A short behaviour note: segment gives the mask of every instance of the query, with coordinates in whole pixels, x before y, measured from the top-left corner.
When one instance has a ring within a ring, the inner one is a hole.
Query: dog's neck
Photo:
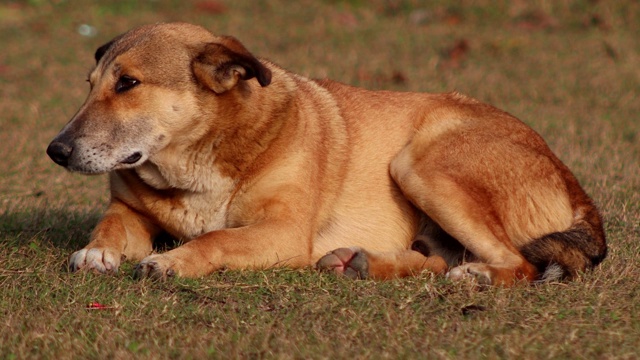
[[[218,133],[217,141],[213,145],[215,156],[215,164],[224,175],[242,180],[258,171],[258,159],[272,149],[277,138],[282,135],[283,127],[288,119],[295,118],[289,113],[295,110],[291,94],[283,89],[274,89],[283,85],[278,83],[274,83],[262,89],[254,84],[249,85],[245,82],[246,89],[237,89],[227,100],[224,108],[216,114],[211,114],[211,119],[226,119],[224,129]]]
[[[269,150],[280,134],[286,119],[291,117],[289,112],[296,110],[291,97],[283,96],[281,91],[274,92],[275,96],[271,94],[270,87],[262,88],[250,88],[248,84],[245,89],[238,89],[233,93],[223,95],[225,99],[213,98],[208,101],[224,101],[224,107],[214,104],[208,105],[203,101],[203,121],[208,123],[209,131],[196,141],[185,143],[173,144],[151,158],[135,170],[144,182],[157,189],[164,190],[174,188],[193,192],[228,191],[227,187],[242,183],[259,171],[259,158]]]
[[[215,155],[196,152],[186,153],[184,157],[176,157],[169,159],[158,158],[153,161],[149,160],[135,169],[140,179],[150,186],[159,190],[178,189],[196,193],[201,193],[214,191],[219,192],[230,192],[237,182],[234,178],[224,175],[215,164]]]
[[[143,182],[152,187],[159,190],[165,190],[169,189],[173,187],[172,185],[160,171],[158,167],[150,161],[146,161],[146,162],[139,166],[135,168],[135,171]]]

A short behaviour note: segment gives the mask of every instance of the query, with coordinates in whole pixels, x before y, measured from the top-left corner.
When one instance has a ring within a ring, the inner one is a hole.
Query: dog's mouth
[[[132,165],[138,162],[142,157],[142,153],[140,152],[135,152],[120,162],[121,164]]]

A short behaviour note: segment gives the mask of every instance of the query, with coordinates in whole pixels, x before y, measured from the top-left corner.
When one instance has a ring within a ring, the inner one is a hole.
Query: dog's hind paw
[[[449,271],[446,275],[446,277],[454,281],[460,281],[465,279],[477,282],[480,285],[492,285],[492,278],[491,273],[486,264],[470,263],[455,267]]]
[[[316,270],[333,272],[354,279],[366,279],[368,276],[369,265],[366,253],[362,249],[355,247],[349,248],[340,248],[332,251],[320,259],[316,264]]]
[[[124,255],[114,249],[108,248],[96,248],[86,249],[87,248],[74,252],[69,259],[69,271],[74,272],[81,270],[92,270],[101,273],[116,273]]]

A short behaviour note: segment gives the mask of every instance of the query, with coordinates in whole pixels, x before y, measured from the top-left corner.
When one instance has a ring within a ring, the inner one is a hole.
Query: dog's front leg
[[[173,276],[188,277],[192,278],[206,275],[223,268],[237,269],[242,268],[249,268],[258,269],[276,266],[299,267],[310,265],[311,259],[311,241],[309,236],[280,221],[265,221],[259,224],[210,232],[196,238],[177,248],[162,254],[151,255],[142,260],[136,268],[134,275],[139,278],[145,277],[164,278]]]
[[[134,260],[139,260],[150,254],[152,250],[152,238],[159,233],[159,228],[152,224],[146,219],[123,203],[114,198],[110,204],[105,214],[93,231],[91,236],[91,240],[85,248],[72,254],[69,259],[69,267],[70,271],[87,270],[92,270],[104,273],[111,273],[116,272],[123,258]]]

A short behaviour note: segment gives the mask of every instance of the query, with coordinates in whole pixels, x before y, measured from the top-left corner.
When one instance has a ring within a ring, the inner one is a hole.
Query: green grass
[[[639,139],[640,89],[640,4],[636,1],[457,1],[381,0],[223,1],[223,13],[204,11],[200,1],[122,1],[116,2],[32,0],[0,3],[0,296],[0,358],[306,358],[636,358],[640,334],[640,269],[640,143]],[[223,271],[199,280],[176,279],[168,282],[136,281],[130,275],[134,264],[126,263],[118,275],[70,274],[66,271],[67,255],[82,247],[108,201],[106,178],[70,174],[53,164],[44,153],[47,144],[83,102],[88,90],[85,80],[96,48],[125,30],[144,23],[181,20],[200,24],[215,32],[235,35],[253,52],[300,74],[330,78],[367,88],[435,92],[457,90],[493,104],[521,118],[544,136],[554,151],[572,169],[603,212],[610,251],[602,265],[573,282],[481,290],[428,275],[385,282],[351,281],[306,270]],[[84,23],[96,28],[96,37],[81,37],[76,29]],[[457,57],[452,49],[463,39],[469,47]],[[90,302],[104,304],[108,309],[86,309]]]

